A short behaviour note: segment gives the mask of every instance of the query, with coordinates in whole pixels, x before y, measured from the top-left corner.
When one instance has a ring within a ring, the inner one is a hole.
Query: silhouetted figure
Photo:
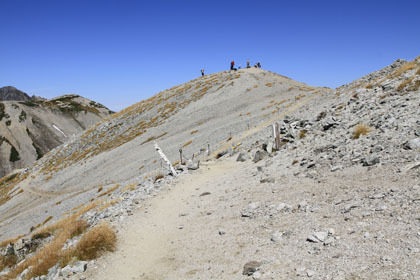
[[[204,69],[205,68],[201,69],[201,73],[203,77],[204,75]]]
[[[248,58],[247,63],[247,64],[246,68],[250,68],[250,62]]]
[[[259,60],[257,63],[257,67],[260,68],[261,68],[261,64]]]
[[[234,64],[235,64],[233,60],[231,62],[230,70],[234,70]]]

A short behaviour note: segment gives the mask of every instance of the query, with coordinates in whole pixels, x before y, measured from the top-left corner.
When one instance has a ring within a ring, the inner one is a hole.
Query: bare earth
[[[334,279],[417,279],[420,255],[420,230],[414,221],[419,218],[419,203],[409,197],[420,193],[415,176],[398,173],[396,169],[385,167],[370,169],[358,167],[334,173],[326,172],[322,179],[316,180],[292,175],[293,167],[288,160],[279,155],[254,165],[251,161],[240,163],[231,158],[206,163],[198,171],[181,177],[177,183],[149,200],[127,219],[118,234],[119,241],[117,251],[104,257],[88,268],[86,275],[88,279],[251,279]],[[257,274],[249,277],[241,274],[244,264],[254,260],[262,263]],[[325,242],[313,243],[306,241],[310,234],[323,231],[332,233]],[[260,183],[262,178],[276,178],[274,183]],[[289,204],[290,209],[282,207],[281,203]],[[249,217],[243,217],[244,210],[248,211]],[[261,166],[263,171],[257,171],[257,166]]]

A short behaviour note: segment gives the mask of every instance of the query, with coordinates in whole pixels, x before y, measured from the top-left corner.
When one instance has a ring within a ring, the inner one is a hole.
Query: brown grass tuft
[[[191,144],[192,142],[192,140],[187,141],[189,142],[184,143],[181,147],[182,148],[187,146]]]
[[[401,82],[397,88],[397,91],[403,91],[403,90],[407,85],[411,83],[414,77],[412,77],[408,79],[403,81],[404,82]]]
[[[164,178],[164,175],[160,173],[154,176],[154,182],[155,182],[160,179]]]
[[[420,75],[420,68],[416,71],[416,75]]]
[[[369,83],[368,86],[367,84],[365,88],[367,89],[371,89],[373,87],[373,83]]]
[[[304,129],[302,130],[300,130],[299,134],[298,138],[299,136],[299,139],[303,139],[306,135],[306,134],[308,131]]]
[[[416,65],[415,62],[411,61],[406,63],[396,70],[395,71],[391,76],[393,77],[397,77],[401,75],[407,71],[414,69]]]
[[[97,191],[98,193],[102,191],[103,190],[103,186],[100,186]]]
[[[353,132],[353,139],[360,139],[358,138],[362,135],[366,135],[372,131],[372,129],[368,126],[364,124],[360,124],[356,126]]]
[[[27,268],[30,266],[32,267],[28,276],[30,278],[47,274],[49,268],[50,268],[59,262],[63,255],[62,248],[66,241],[68,239],[81,234],[88,226],[86,221],[82,220],[77,220],[74,215],[60,221],[61,227],[57,228],[57,233],[52,241],[41,248],[30,258],[17,265],[6,277],[9,278],[15,278]]]
[[[76,246],[74,254],[78,259],[83,260],[91,260],[96,258],[106,251],[114,251],[116,244],[116,234],[111,228],[109,224],[105,223],[96,226],[83,235],[81,239]]]
[[[54,217],[52,216],[47,217],[43,222],[42,225],[44,225]]]
[[[198,132],[198,130],[193,130],[193,132],[192,130],[190,134],[194,134]]]
[[[116,185],[110,188],[106,191],[102,193],[98,196],[98,198],[109,194],[118,189],[120,186],[121,185],[117,184]]]

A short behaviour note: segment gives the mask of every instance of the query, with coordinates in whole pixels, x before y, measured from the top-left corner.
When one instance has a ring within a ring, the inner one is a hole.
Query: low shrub
[[[353,132],[353,139],[360,139],[358,138],[362,135],[366,135],[372,131],[372,129],[368,126],[364,124],[360,124],[356,126]]]

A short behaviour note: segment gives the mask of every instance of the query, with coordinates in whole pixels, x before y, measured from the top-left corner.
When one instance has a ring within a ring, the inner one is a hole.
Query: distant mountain
[[[112,113],[109,109],[100,104],[77,95],[65,95],[48,100],[44,100],[40,98],[32,98],[23,92],[13,87],[6,87],[1,89],[1,97],[9,100],[13,99],[16,101],[0,101],[0,177],[15,169],[28,166],[52,149],[61,144],[69,140],[72,136],[77,134],[99,121],[108,116]]]
[[[0,88],[0,101],[22,101],[31,100],[31,97],[29,96],[24,92],[19,90],[14,87],[10,86],[8,86]]]

